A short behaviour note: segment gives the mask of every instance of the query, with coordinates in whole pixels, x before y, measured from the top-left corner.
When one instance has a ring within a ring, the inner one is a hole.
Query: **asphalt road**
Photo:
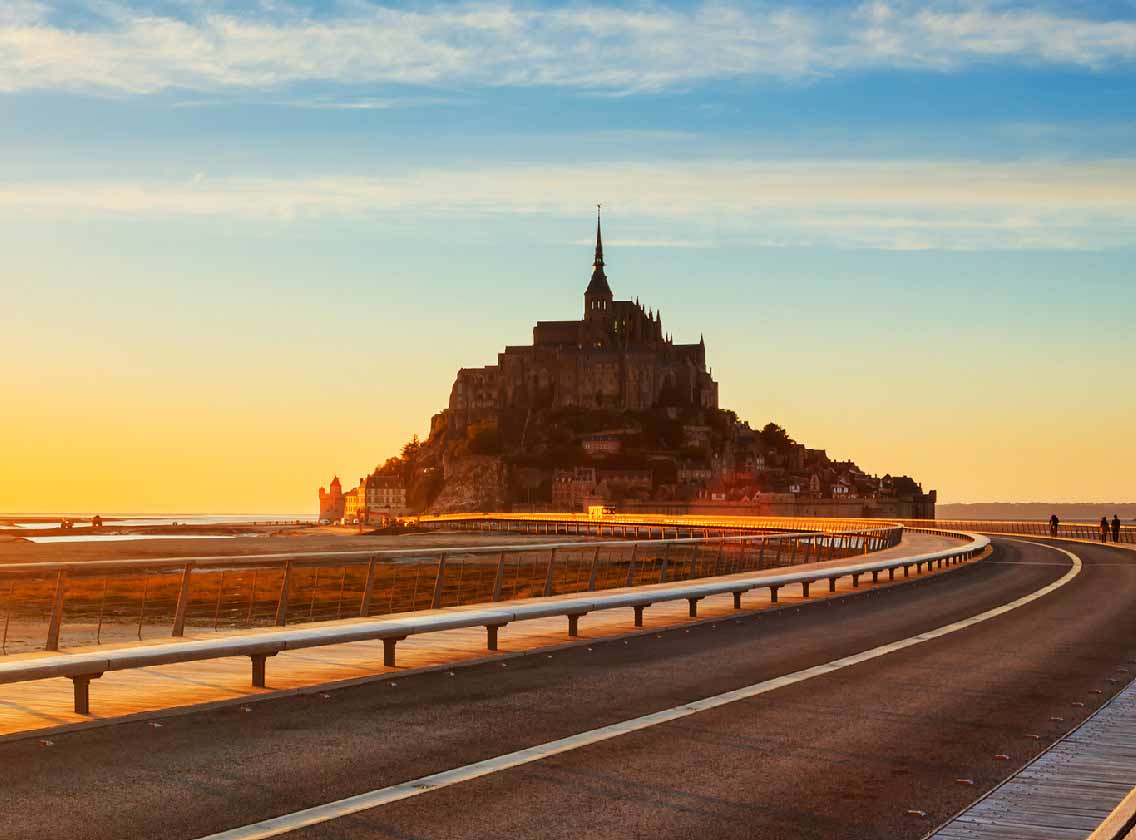
[[[322,838],[919,838],[1002,780],[1087,716],[1136,673],[1136,555],[1122,550],[1061,542],[1085,561],[1080,576],[1041,599],[968,629],[767,694],[286,835],[297,840]],[[0,838],[192,838],[412,779],[752,684],[945,625],[1035,591],[1068,572],[1069,559],[1047,548],[998,538],[993,558],[948,574],[831,601],[622,640],[454,671],[378,682],[345,690],[165,719],[160,727],[138,722],[57,736],[50,747],[33,740],[0,744]]]

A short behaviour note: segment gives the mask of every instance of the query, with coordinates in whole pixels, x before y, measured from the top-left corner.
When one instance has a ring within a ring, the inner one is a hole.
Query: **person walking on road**
[[[1099,526],[1100,528],[1100,541],[1103,543],[1108,541],[1109,528],[1109,524],[1106,516],[1102,516]]]
[[[1050,531],[1053,538],[1057,537],[1059,524],[1059,519],[1056,514],[1052,514],[1049,519]]]
[[[1111,523],[1112,536],[1113,542],[1120,542],[1120,534],[1121,522],[1118,516],[1115,513]]]

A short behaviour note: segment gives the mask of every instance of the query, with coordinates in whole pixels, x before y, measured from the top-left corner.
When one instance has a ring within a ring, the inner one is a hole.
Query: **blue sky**
[[[1121,394],[1091,423],[1077,405],[1112,391],[1117,373],[1136,362],[1129,334],[1136,304],[1136,2],[584,3],[161,2],[6,0],[0,7],[0,283],[7,307],[0,352],[36,365],[8,367],[0,385],[40,396],[7,419],[5,434],[58,455],[19,462],[45,488],[65,473],[68,458],[100,470],[108,448],[61,436],[59,416],[80,384],[106,394],[105,430],[166,423],[183,399],[197,406],[221,401],[227,410],[177,433],[199,460],[217,450],[248,485],[227,506],[303,507],[312,482],[370,469],[445,404],[455,368],[491,362],[503,344],[527,341],[533,320],[574,316],[589,269],[593,204],[604,202],[609,271],[614,291],[660,307],[678,341],[704,335],[725,402],[756,423],[775,418],[801,439],[880,471],[912,472],[950,500],[1131,497],[1120,470],[1057,476],[1046,464],[1055,441],[1077,441],[1069,463],[1096,463],[1122,445],[1136,400]],[[279,495],[257,502],[257,476],[282,448],[307,454],[276,474]],[[137,477],[141,499],[174,464],[157,456],[152,475]],[[269,444],[256,435],[285,410],[295,416]],[[1044,404],[1048,381],[1060,375],[1070,402]],[[306,383],[302,407],[287,402],[297,377]],[[946,402],[951,410],[928,421],[928,407]],[[971,400],[940,383],[967,383]],[[181,383],[180,398],[155,384]],[[970,425],[956,418],[983,404]]]

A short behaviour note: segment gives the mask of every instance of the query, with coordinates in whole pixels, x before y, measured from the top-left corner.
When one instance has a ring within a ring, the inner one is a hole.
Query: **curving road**
[[[921,838],[1072,728],[1136,674],[1136,556],[1124,550],[1057,542],[1083,559],[1083,568],[1065,586],[1029,604],[957,632],[727,705],[283,835],[290,838],[689,838]],[[133,723],[57,736],[50,747],[33,740],[0,744],[0,838],[195,838],[417,778],[768,680],[925,632],[1026,596],[1068,574],[1072,564],[1065,555],[1039,544],[996,538],[992,558],[941,576],[815,604],[520,659],[352,688],[163,720],[161,726]]]

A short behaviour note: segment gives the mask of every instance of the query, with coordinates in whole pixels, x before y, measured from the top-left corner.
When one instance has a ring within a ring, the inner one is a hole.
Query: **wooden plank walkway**
[[[929,836],[931,840],[1085,840],[1136,785],[1136,685],[1134,681],[1075,730],[987,796]]]
[[[538,650],[640,632],[657,630],[712,618],[736,616],[731,594],[705,598],[699,605],[699,618],[690,619],[686,601],[660,603],[646,610],[643,630],[634,627],[631,609],[598,611],[581,618],[578,639],[568,637],[566,620],[561,617],[516,622],[501,629],[498,653],[487,652],[484,628],[471,628],[410,636],[398,645],[398,668],[383,667],[381,641],[357,642],[281,653],[267,661],[267,689],[251,687],[249,658],[224,658],[109,673],[91,683],[91,716],[74,714],[71,680],[63,678],[0,686],[0,740],[52,732],[215,705],[237,703],[386,677],[486,659],[503,659]],[[870,555],[881,560],[924,553],[959,543],[955,540],[924,534],[908,534],[899,546]],[[757,590],[745,596],[746,612],[771,607],[768,590]],[[780,591],[779,607],[801,602],[800,587],[786,587]],[[792,567],[801,570],[850,563],[847,558]],[[814,586],[812,601],[830,597],[826,586]],[[836,596],[852,590],[849,577],[838,581]],[[153,640],[112,647],[159,645],[165,640]],[[185,640],[216,635],[205,632],[185,635]],[[15,654],[16,659],[35,658],[46,654]],[[783,567],[765,570],[773,576],[787,570]],[[872,588],[871,580],[864,580],[860,589]]]

